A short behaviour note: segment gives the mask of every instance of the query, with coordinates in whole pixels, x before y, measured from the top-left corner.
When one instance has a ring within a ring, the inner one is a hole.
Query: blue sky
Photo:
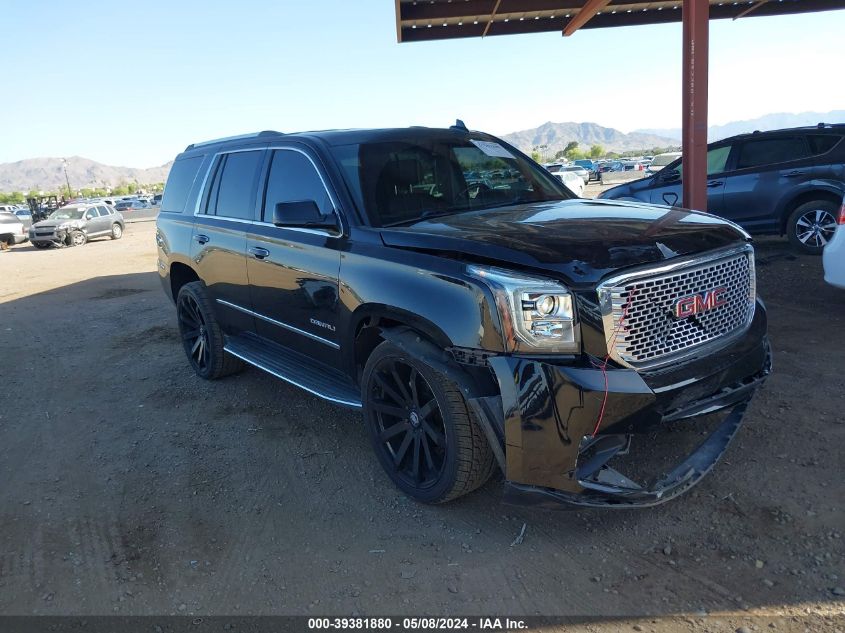
[[[680,126],[680,24],[582,31],[567,39],[556,33],[397,45],[393,1],[379,0],[193,2],[178,0],[141,2],[0,0],[0,15],[7,38],[0,53],[5,87],[0,98],[0,163],[38,156],[83,156],[109,164],[145,167],[165,163],[190,142],[261,129],[288,131],[323,128],[421,125],[446,126],[460,116],[473,128],[499,134],[534,127],[546,121],[590,121],[627,131],[643,127]],[[845,31],[845,10],[796,16],[711,22],[710,124],[719,124],[775,112],[825,111],[845,107],[842,36]]]

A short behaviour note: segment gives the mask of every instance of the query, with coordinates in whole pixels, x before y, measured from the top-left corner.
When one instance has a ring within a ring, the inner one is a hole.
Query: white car
[[[562,181],[565,186],[566,186],[578,196],[582,198],[585,187],[584,179],[576,172],[561,170],[560,171],[554,172],[553,175]]]
[[[838,226],[832,238],[823,249],[823,256],[824,278],[827,283],[840,288],[845,289],[845,198],[843,198],[843,202],[838,215]]]
[[[15,214],[3,211],[5,212],[0,212],[0,249],[7,250],[10,246],[21,243],[26,242],[28,238],[27,232],[23,224]]]
[[[646,168],[647,175],[652,175],[660,171],[669,164],[682,156],[681,152],[670,152],[668,153],[659,154],[654,157]]]

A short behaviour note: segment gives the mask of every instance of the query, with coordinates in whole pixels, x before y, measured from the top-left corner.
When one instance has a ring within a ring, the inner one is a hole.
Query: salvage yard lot
[[[845,533],[845,458],[845,294],[822,283],[821,259],[791,254],[785,241],[767,238],[758,243],[758,290],[768,304],[775,373],[750,407],[745,424],[719,466],[690,494],[664,506],[638,511],[541,512],[500,505],[501,476],[466,498],[435,508],[412,503],[393,487],[374,459],[358,414],[334,407],[252,368],[214,384],[200,380],[189,367],[177,338],[174,310],[162,292],[155,269],[154,224],[129,224],[122,241],[98,240],[80,248],[39,251],[25,244],[0,255],[0,343],[3,351],[0,434],[0,614],[477,614],[494,615],[553,614],[627,617],[707,613],[731,613],[731,626],[744,625],[752,614],[832,616],[843,612]],[[525,523],[524,541],[514,543]],[[833,622],[817,620],[819,631]]]

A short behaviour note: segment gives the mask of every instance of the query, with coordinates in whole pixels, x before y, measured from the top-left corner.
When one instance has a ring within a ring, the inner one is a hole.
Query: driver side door
[[[339,295],[339,268],[345,240],[340,231],[340,220],[337,203],[321,170],[319,161],[304,150],[292,147],[278,147],[270,152],[264,185],[258,189],[263,193],[259,220],[251,226],[247,236],[247,267],[257,333],[265,338],[330,365],[339,363],[340,339],[338,329]],[[300,228],[273,225],[276,204],[306,200],[315,202],[322,216],[337,218],[336,228]]]

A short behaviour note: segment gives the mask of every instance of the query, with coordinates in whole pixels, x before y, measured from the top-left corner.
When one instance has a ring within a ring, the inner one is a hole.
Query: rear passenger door
[[[98,220],[100,228],[99,229],[103,234],[107,234],[111,233],[111,229],[114,218],[110,209],[104,205],[96,207],[99,216]]]
[[[255,218],[258,180],[265,153],[264,147],[220,153],[216,156],[200,200],[191,243],[191,256],[198,274],[205,284],[222,328],[228,333],[250,332],[254,330],[246,262],[246,234]]]
[[[799,134],[756,138],[750,137],[739,142],[734,169],[726,180],[724,199],[724,217],[738,223],[748,230],[756,233],[775,232],[780,230],[781,220],[777,215],[780,200],[793,188],[813,177],[813,162],[810,158],[805,136]]]
[[[323,215],[337,217],[337,227],[341,226],[335,197],[331,192],[318,160],[303,149],[292,147],[281,147],[270,150],[260,209],[260,221],[253,225],[247,239],[247,264],[258,333],[266,338],[328,364],[336,364],[339,357],[339,341],[337,329],[338,305],[338,277],[343,239],[339,230],[281,227],[273,225],[273,213],[277,203],[310,200],[315,202]]]

